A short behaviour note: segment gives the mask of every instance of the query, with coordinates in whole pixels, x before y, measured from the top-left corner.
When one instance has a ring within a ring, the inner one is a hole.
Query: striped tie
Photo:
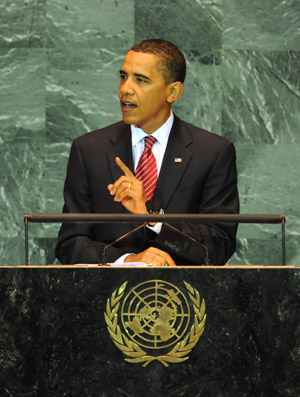
[[[156,160],[152,152],[152,145],[156,142],[156,138],[152,136],[144,138],[145,143],[144,150],[141,156],[136,169],[135,174],[136,178],[142,182],[145,194],[148,200],[152,199],[156,185],[157,177],[157,167]]]

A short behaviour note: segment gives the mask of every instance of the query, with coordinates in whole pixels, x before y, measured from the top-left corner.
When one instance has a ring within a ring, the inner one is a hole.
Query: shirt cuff
[[[157,234],[160,234],[162,226],[162,223],[160,222],[158,223],[157,223],[153,226],[151,226],[147,224],[147,228],[148,228],[153,231]]]
[[[125,259],[130,255],[136,255],[132,253],[128,253],[121,256],[121,257],[114,261],[114,263],[118,263],[123,264],[125,263]]]

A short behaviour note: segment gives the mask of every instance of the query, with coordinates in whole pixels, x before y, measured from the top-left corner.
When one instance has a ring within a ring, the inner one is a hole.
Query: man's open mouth
[[[127,108],[133,108],[138,106],[130,102],[122,102],[122,106],[126,107]]]

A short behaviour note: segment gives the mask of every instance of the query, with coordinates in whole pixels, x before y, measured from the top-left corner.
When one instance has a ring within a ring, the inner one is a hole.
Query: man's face
[[[119,98],[123,117],[123,121],[128,124],[132,124],[142,128],[144,132],[150,134],[159,128],[168,118],[170,114],[170,104],[168,101],[168,96],[170,92],[169,86],[165,82],[163,75],[157,70],[156,63],[158,59],[155,55],[129,51],[126,56],[120,72]]]

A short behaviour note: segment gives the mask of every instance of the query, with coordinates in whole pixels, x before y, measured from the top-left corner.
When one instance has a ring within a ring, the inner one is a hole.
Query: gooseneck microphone
[[[130,231],[116,239],[109,244],[107,245],[103,248],[102,257],[102,261],[101,265],[103,266],[107,265],[106,257],[106,253],[107,249],[114,245],[120,241],[134,233],[140,229],[144,227],[145,224],[143,222],[142,224]]]
[[[211,264],[208,252],[208,248],[193,237],[185,233],[167,222],[163,222],[164,225],[178,234],[182,236],[203,248],[205,251],[205,256],[203,266],[210,266]],[[102,257],[102,262],[100,265],[104,266],[107,265],[106,255],[107,249],[111,247],[132,234],[145,227],[145,223],[143,223],[138,226],[125,234],[114,240],[103,248]],[[160,209],[163,208],[162,201],[160,198],[155,198],[146,202],[147,211],[151,214],[156,214],[159,218],[159,214],[164,212]],[[159,222],[159,220],[156,221]]]
[[[210,266],[212,265],[209,258],[208,249],[205,245],[201,243],[194,238],[166,222],[163,222],[164,225],[175,232],[189,240],[202,247],[205,251],[205,256],[203,265],[206,266]],[[159,198],[155,198],[157,199],[150,200],[146,202],[147,211],[152,214],[157,214],[159,217],[159,214],[163,213],[161,209],[163,206],[162,207],[162,202]]]

